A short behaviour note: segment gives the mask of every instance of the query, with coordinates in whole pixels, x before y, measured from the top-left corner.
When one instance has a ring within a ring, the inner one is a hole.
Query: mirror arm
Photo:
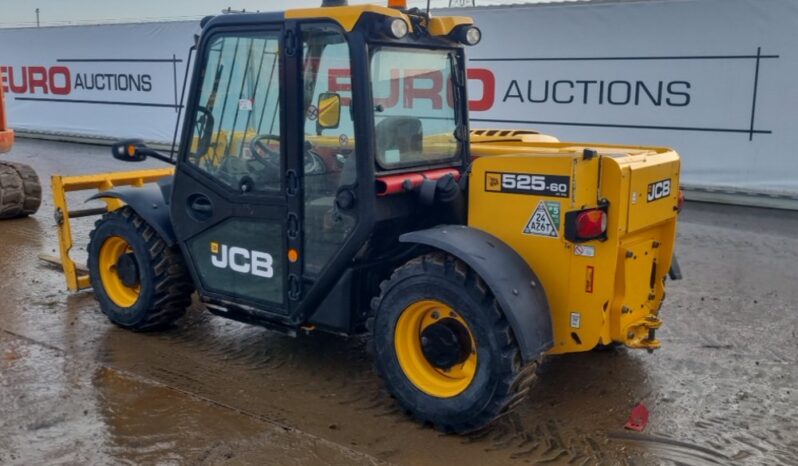
[[[147,147],[142,148],[138,148],[137,151],[142,154],[147,156],[172,165],[176,165],[176,161],[170,156],[166,155]]]

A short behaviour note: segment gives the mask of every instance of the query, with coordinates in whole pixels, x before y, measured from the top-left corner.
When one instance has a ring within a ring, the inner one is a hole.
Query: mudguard
[[[100,192],[92,196],[89,200],[108,198],[119,199],[129,206],[153,228],[170,247],[176,243],[176,237],[171,222],[169,208],[164,197],[162,188],[151,182],[140,187],[122,187]]]
[[[519,254],[500,239],[484,231],[460,225],[447,225],[400,235],[400,241],[406,243],[415,243],[432,247],[453,255],[467,264],[483,279],[495,296],[512,328],[525,362],[536,359],[553,346],[552,326],[549,306],[541,283],[538,278]]]

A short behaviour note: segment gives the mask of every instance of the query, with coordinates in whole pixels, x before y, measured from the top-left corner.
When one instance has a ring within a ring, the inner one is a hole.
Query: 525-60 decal
[[[485,185],[485,190],[489,192],[498,192],[520,194],[526,194],[557,197],[568,197],[570,190],[570,177],[559,175],[550,175],[519,173],[486,172]]]

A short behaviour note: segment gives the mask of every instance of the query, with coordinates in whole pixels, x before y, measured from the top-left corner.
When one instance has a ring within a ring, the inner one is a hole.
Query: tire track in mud
[[[610,439],[619,440],[630,443],[645,444],[648,448],[650,453],[677,464],[688,464],[698,466],[711,466],[728,464],[731,459],[710,448],[700,446],[690,443],[666,437],[638,433],[634,434],[626,432],[611,432],[608,436]]]
[[[512,413],[503,419],[499,423],[493,430],[471,435],[466,442],[480,442],[488,444],[486,451],[508,451],[510,459],[537,464],[570,464],[574,465],[601,464],[606,455],[595,439],[589,436],[569,436],[568,440],[564,440],[560,427],[557,422],[550,420],[533,425],[525,425],[517,414]],[[612,464],[622,464],[622,459],[615,457]]]

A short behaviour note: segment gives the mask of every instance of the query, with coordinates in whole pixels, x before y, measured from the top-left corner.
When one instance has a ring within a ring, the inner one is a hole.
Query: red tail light
[[[607,213],[605,209],[588,209],[580,211],[570,212],[566,214],[565,235],[566,239],[573,242],[581,242],[606,237],[607,227]]]
[[[602,210],[595,209],[584,211],[578,214],[576,220],[576,232],[578,237],[586,239],[591,238],[595,238],[602,235],[606,232],[607,224],[607,214]]]
[[[680,190],[679,192],[677,204],[677,211],[681,211],[685,203],[685,197],[684,192]]]

